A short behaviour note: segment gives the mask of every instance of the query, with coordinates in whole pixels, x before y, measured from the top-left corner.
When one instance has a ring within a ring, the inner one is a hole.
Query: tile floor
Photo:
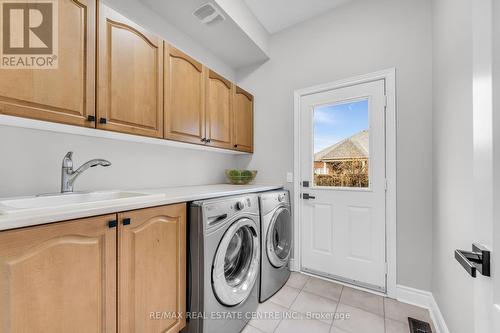
[[[267,301],[259,306],[257,311],[259,318],[252,319],[241,333],[374,333],[409,333],[408,316],[425,321],[432,322],[427,310],[390,299],[337,284],[320,279],[293,272],[288,282],[280,291]],[[314,313],[314,319],[306,313]],[[324,316],[318,315],[321,313],[328,314]]]

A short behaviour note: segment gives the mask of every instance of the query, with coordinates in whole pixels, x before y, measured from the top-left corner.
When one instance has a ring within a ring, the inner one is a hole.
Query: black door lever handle
[[[316,198],[315,196],[311,196],[311,195],[307,193],[303,193],[302,195],[302,199],[307,199],[305,200],[314,199]]]
[[[472,277],[476,278],[476,271],[478,271],[484,276],[490,276],[490,251],[486,248],[480,244],[473,243],[472,250],[473,251],[455,250],[455,258],[462,266],[468,273]]]

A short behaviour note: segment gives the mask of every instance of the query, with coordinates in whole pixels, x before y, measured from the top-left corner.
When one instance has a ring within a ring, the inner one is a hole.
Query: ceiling
[[[272,34],[323,13],[352,0],[244,0],[249,8],[269,33]]]
[[[226,20],[210,26],[203,24],[191,13],[201,5],[209,1],[214,2],[209,0],[139,0],[144,4],[164,19],[198,42],[217,56],[227,64],[233,68],[240,68],[268,60],[267,55],[229,15],[226,15]]]
[[[331,10],[345,3],[354,0],[140,0],[140,2],[148,7],[160,17],[190,37],[215,55],[226,64],[232,68],[237,69],[264,62],[269,59],[267,44],[269,35]],[[221,9],[227,19],[214,25],[204,25],[193,16],[193,11],[206,2],[211,2]],[[127,0],[132,3],[138,0]]]

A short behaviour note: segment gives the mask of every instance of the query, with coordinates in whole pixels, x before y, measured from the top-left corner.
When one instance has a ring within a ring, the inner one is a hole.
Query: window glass
[[[365,188],[369,187],[369,130],[368,99],[332,105],[317,106],[314,110],[314,160],[313,164],[314,186],[343,187]]]

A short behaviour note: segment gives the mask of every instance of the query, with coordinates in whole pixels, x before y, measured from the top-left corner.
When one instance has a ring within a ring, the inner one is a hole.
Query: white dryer
[[[289,192],[286,190],[278,190],[260,193],[259,197],[261,220],[261,272],[259,300],[263,302],[279,291],[289,278],[290,274],[289,262],[292,246],[292,224],[290,200]]]

